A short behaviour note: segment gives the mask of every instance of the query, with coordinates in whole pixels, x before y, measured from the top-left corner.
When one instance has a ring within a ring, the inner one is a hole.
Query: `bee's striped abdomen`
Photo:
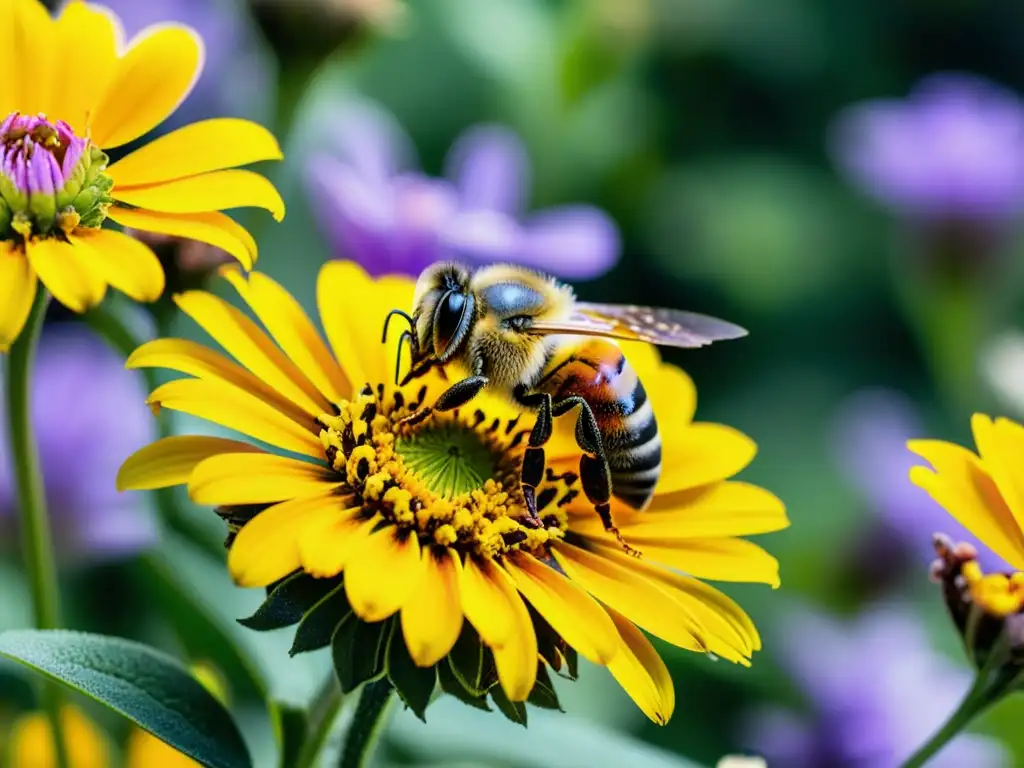
[[[644,386],[618,347],[609,341],[599,339],[586,342],[573,350],[570,356],[556,365],[539,387],[551,393],[557,401],[573,395],[584,397],[594,413],[611,473],[613,495],[631,508],[643,509],[653,494],[661,472],[661,442],[654,413]]]

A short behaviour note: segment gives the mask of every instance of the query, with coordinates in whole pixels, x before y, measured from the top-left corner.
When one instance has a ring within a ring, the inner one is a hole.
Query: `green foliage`
[[[248,750],[235,722],[221,704],[176,660],[141,644],[116,638],[66,631],[11,630],[0,634],[0,655],[24,665],[83,694],[116,711],[185,754],[211,768],[247,768],[252,765]]]

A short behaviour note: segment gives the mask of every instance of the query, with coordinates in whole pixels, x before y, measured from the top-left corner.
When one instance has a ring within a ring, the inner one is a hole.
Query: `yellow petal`
[[[662,545],[649,544],[641,545],[641,550],[648,561],[655,562],[683,571],[695,577],[718,581],[764,583],[776,588],[780,587],[779,564],[777,560],[758,545],[740,538],[718,538],[714,539],[690,539]]]
[[[559,635],[582,656],[596,664],[605,665],[614,657],[619,645],[615,628],[604,609],[583,589],[558,572],[529,555],[522,554],[507,563],[506,569],[518,589]]]
[[[202,40],[192,29],[172,23],[166,23],[143,29],[130,43],[126,53],[117,63],[104,95],[99,100],[92,115],[91,136],[94,143],[105,149],[121,146],[149,132],[171,115],[189,93],[201,71],[203,56]]]
[[[747,665],[752,652],[760,649],[761,643],[756,627],[744,611],[732,600],[717,590],[692,577],[673,572],[627,555],[617,546],[592,543],[594,554],[634,573],[637,578],[654,583],[673,599],[701,630],[701,637],[708,651],[728,660]],[[648,628],[627,610],[622,612],[642,627]],[[650,628],[652,634],[659,634]]]
[[[359,551],[365,541],[373,531],[380,518],[376,516],[369,518],[363,517],[360,505],[344,510],[321,514],[306,526],[298,541],[300,560],[305,571],[317,578],[329,578],[335,576],[343,570],[354,552]]]
[[[245,452],[221,454],[206,459],[195,468],[189,479],[189,496],[194,503],[204,505],[228,505],[259,504],[317,495],[338,486],[339,478],[324,466],[272,454]]]
[[[123,233],[107,229],[91,230],[79,229],[70,239],[73,246],[81,250],[84,259],[88,260],[105,282],[137,301],[152,302],[160,297],[164,289],[165,277],[162,265],[149,247],[138,240]]]
[[[255,396],[239,388],[220,382],[195,379],[182,379],[166,383],[150,394],[147,403],[156,408],[162,407],[199,417],[283,449],[322,460],[324,456],[324,448],[318,437],[301,427]]]
[[[0,242],[0,353],[6,352],[20,333],[26,321],[35,297],[37,286],[36,276],[28,260],[23,253],[8,242]]]
[[[142,209],[128,209],[114,205],[108,210],[108,217],[122,226],[143,231],[180,237],[206,243],[222,249],[238,260],[247,269],[252,269],[258,255],[255,241],[246,230],[225,214],[214,212],[186,214],[161,213]]]
[[[692,379],[682,370],[673,365],[661,364],[653,375],[647,377],[641,376],[663,434],[683,428],[692,422],[696,410],[697,400],[696,387]]]
[[[452,550],[446,549],[439,557],[429,550],[423,550],[422,566],[413,591],[401,610],[401,625],[406,645],[415,663],[421,667],[430,667],[445,657],[454,645],[460,634],[463,622],[459,581],[460,560]]]
[[[330,262],[321,267],[317,283],[317,301],[322,323],[336,359],[342,367],[347,377],[357,388],[364,383],[383,383],[389,392],[392,387],[399,332],[393,328],[386,346],[381,344],[381,333],[386,315],[393,308],[412,311],[413,285],[411,280],[399,278],[384,278],[373,282],[358,265],[348,262]]]
[[[466,617],[478,632],[482,640],[492,650],[499,679],[503,689],[511,701],[525,701],[532,690],[536,679],[538,659],[538,644],[530,615],[513,582],[507,573],[490,561],[469,557],[461,573],[460,587],[463,610]]]
[[[330,404],[291,360],[287,358],[256,324],[242,312],[222,299],[204,291],[189,291],[173,297],[177,306],[197,323],[235,359],[260,379],[311,414],[322,414],[330,411]]]
[[[123,46],[123,32],[119,21],[109,9],[80,2],[70,2],[65,4],[56,24],[56,39],[53,45],[56,54],[58,78],[54,76],[46,114],[69,123],[78,135],[86,135],[89,116],[106,90],[116,68],[118,53]]]
[[[126,367],[130,369],[145,368],[162,368],[177,371],[204,380],[221,381],[245,390],[258,397],[298,424],[315,432],[314,419],[325,411],[315,408],[305,410],[269,386],[243,367],[204,345],[188,340],[172,338],[160,338],[143,344],[132,353],[126,362]]]
[[[984,543],[1015,568],[1024,568],[1024,538],[1018,525],[993,479],[986,471],[978,457],[965,448],[941,441],[927,440],[916,440],[908,442],[908,448],[932,464],[934,472],[923,466],[912,467],[909,480],[930,494],[933,499]]]
[[[14,723],[9,736],[9,743],[5,746],[12,762],[12,768],[54,768],[57,763],[49,720],[43,713],[34,712],[20,718]],[[65,743],[71,768],[108,768],[111,763],[110,748],[101,730],[74,707],[64,706],[61,715]]]
[[[141,729],[135,727],[130,734],[126,748],[125,768],[143,768],[160,766],[158,768],[201,768],[201,765],[156,737]]]
[[[703,638],[705,631],[697,619],[689,612],[666,590],[656,582],[629,568],[629,563],[613,561],[601,555],[566,543],[560,543],[553,549],[553,555],[568,577],[585,589],[607,607],[617,610],[648,632],[676,646],[695,651],[704,650],[707,646]]]
[[[609,663],[608,668],[620,685],[638,706],[651,720],[659,725],[666,725],[674,712],[675,694],[672,680],[664,661],[644,635],[625,617],[610,608],[608,612],[620,635],[622,644],[615,658]]]
[[[332,493],[324,496],[287,501],[268,508],[258,514],[241,528],[229,552],[228,559],[228,568],[236,583],[244,587],[260,587],[269,585],[300,568],[298,540],[307,525],[325,510],[343,510],[343,501]]]
[[[221,272],[236,289],[270,333],[289,359],[293,361],[328,400],[335,403],[352,396],[353,388],[299,303],[275,281],[262,273],[252,273],[248,280],[236,269],[226,269]]]
[[[224,453],[259,452],[258,448],[247,443],[213,436],[180,435],[162,438],[140,449],[127,459],[118,471],[115,485],[119,491],[132,490],[148,490],[186,484],[194,468],[205,459]]]
[[[397,537],[393,527],[389,526],[368,537],[346,565],[344,583],[346,594],[355,614],[365,621],[372,623],[382,621],[400,610],[410,595],[420,568],[420,547],[416,535]]]
[[[4,0],[0,5],[0,50],[4,51],[5,60],[10,63],[7,68],[8,75],[3,79],[7,82],[0,86],[0,106],[4,106],[3,117],[15,110],[28,114],[36,114],[46,108],[52,81],[56,75],[54,71],[53,22],[44,6],[36,0]]]
[[[1024,522],[1024,470],[1021,463],[1021,458],[1024,454],[1020,451],[1024,446],[1024,429],[1004,417],[994,421],[982,414],[975,414],[972,419],[972,427],[977,447],[983,465],[996,484],[1003,499],[1013,515],[1019,530]]]
[[[114,182],[116,192],[121,192],[124,188],[149,185],[267,160],[282,160],[282,155],[278,142],[267,129],[250,121],[233,118],[217,118],[188,125],[153,140],[110,166],[106,173]]]
[[[662,495],[729,478],[747,466],[756,454],[757,446],[751,439],[739,431],[727,426],[707,423],[694,423],[683,429],[662,428],[663,458],[661,478],[657,488],[657,494]]]
[[[619,519],[618,524],[627,534],[631,541],[656,543],[676,539],[752,535],[777,531],[789,526],[784,503],[771,492],[757,486],[742,482],[727,481],[668,495],[657,495],[645,512]]]
[[[223,170],[154,184],[121,189],[115,187],[112,195],[116,200],[149,210],[170,213],[193,213],[249,207],[263,208],[271,213],[278,222],[285,216],[285,205],[280,195],[272,183],[259,174],[244,170]]]
[[[100,276],[99,269],[86,258],[92,253],[85,253],[71,245],[55,239],[31,240],[27,249],[29,261],[39,278],[59,302],[73,311],[81,313],[101,303],[106,291],[106,284]]]

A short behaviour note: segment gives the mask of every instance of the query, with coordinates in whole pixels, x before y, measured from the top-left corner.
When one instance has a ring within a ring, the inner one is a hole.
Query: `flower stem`
[[[60,626],[60,606],[58,581],[44,487],[31,420],[31,376],[46,309],[51,297],[40,285],[23,330],[12,346],[8,355],[5,400],[9,439],[20,520],[23,556],[29,577],[35,624],[38,629],[54,629]],[[44,681],[42,689],[42,701],[51,725],[58,767],[66,768],[68,762],[61,718],[62,695],[59,685],[51,681]]]
[[[375,747],[393,691],[392,685],[387,678],[365,684],[360,696],[354,716],[345,740],[339,768],[364,768]]]

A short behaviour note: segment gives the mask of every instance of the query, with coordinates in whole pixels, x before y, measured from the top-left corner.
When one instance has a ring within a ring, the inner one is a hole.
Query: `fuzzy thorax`
[[[425,423],[412,427],[400,423],[418,404],[407,405],[400,394],[388,398],[367,388],[353,400],[339,403],[338,413],[320,416],[321,436],[329,465],[343,478],[345,494],[352,494],[368,519],[374,515],[408,533],[417,535],[422,546],[452,547],[463,554],[489,558],[521,549],[544,557],[547,543],[562,538],[568,522],[562,509],[546,510],[540,522],[529,521],[518,481],[518,469],[525,432],[476,410],[467,421],[461,414],[436,414]]]

